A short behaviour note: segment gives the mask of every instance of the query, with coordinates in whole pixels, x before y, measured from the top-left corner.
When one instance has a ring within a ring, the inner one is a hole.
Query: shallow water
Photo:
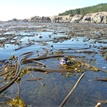
[[[51,52],[59,54],[59,55],[72,56],[80,56],[85,58],[76,58],[80,60],[84,59],[85,61],[89,61],[94,66],[106,71],[107,69],[107,62],[104,57],[102,57],[101,51],[103,50],[105,53],[102,55],[106,55],[107,51],[106,49],[101,49],[107,45],[103,42],[107,42],[107,25],[87,24],[71,24],[65,23],[67,24],[61,23],[63,24],[55,23],[48,23],[22,22],[16,23],[15,21],[14,23],[8,22],[10,23],[6,22],[1,24],[0,31],[0,40],[4,43],[0,44],[0,60],[8,59],[13,55],[18,56],[26,52],[34,52],[34,54],[28,58],[35,58],[44,54],[45,52],[44,48],[48,49],[48,52],[51,53]],[[24,75],[21,80],[19,84],[20,84],[20,93],[21,91],[20,97],[27,105],[31,105],[32,107],[37,106],[60,106],[60,105],[64,99],[73,87],[77,81],[81,74],[82,73],[75,73],[75,76],[72,72],[69,78],[65,76],[58,72],[51,73],[47,74],[44,73],[34,72],[32,70],[32,74],[37,78],[44,78],[40,81],[46,85],[42,86],[38,81],[26,81],[24,80],[32,78],[32,76],[28,74]],[[65,104],[65,106],[81,107],[86,106],[94,107],[97,103],[97,100],[106,100],[107,87],[106,82],[96,81],[88,81],[90,80],[98,78],[102,79],[107,78],[107,74],[101,71],[96,72],[89,70],[86,71],[84,71],[85,75],[82,79],[69,98]],[[46,65],[51,69],[62,69],[59,62],[58,58],[49,58],[51,59],[46,59],[40,60],[40,62],[45,64]],[[16,84],[11,85],[7,90],[6,96],[7,95],[11,97],[15,97],[17,92],[17,88]],[[0,102],[4,102],[4,105],[6,105],[6,101],[10,100],[8,99],[4,96],[3,97],[1,92],[0,101]],[[98,53],[97,54],[93,53],[79,53],[82,51],[93,51],[93,50]],[[61,51],[66,52],[64,53],[58,53],[56,52]],[[53,44],[53,50],[51,51],[52,47],[51,47]],[[2,63],[0,63],[0,67],[2,67]],[[106,106],[105,102],[102,106]],[[97,59],[93,62],[92,59]],[[100,43],[98,41],[105,41]],[[50,56],[49,54],[46,56]],[[63,37],[65,38],[60,38]],[[90,44],[90,49],[89,47]]]

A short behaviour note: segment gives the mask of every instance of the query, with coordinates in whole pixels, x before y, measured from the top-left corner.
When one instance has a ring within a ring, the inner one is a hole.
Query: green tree
[[[84,15],[88,13],[92,13],[96,12],[107,11],[107,3],[102,3],[104,4],[100,4],[93,6],[81,8],[70,10],[64,12],[59,14],[59,16],[65,15],[69,15],[70,13],[70,16],[74,16],[76,14],[80,14]]]

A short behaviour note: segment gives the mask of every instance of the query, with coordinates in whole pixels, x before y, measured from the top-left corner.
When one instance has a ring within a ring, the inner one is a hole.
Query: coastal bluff
[[[19,20],[14,18],[15,19],[9,20],[12,21],[17,21],[32,22],[47,22],[62,23],[96,23],[101,24],[99,23],[103,24],[107,24],[107,12],[98,12],[96,13],[89,13],[85,15],[77,14],[74,16],[67,15],[65,16],[54,16],[48,17],[42,16],[44,17],[36,16],[32,17],[28,19]]]

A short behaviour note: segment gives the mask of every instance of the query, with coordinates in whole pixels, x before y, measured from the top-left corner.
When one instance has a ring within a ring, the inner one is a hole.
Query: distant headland
[[[66,11],[63,13],[59,13],[59,15],[58,16],[44,17],[46,16],[39,17],[41,16],[36,16],[26,19],[19,20],[15,18],[11,20],[8,21],[16,21],[31,22],[48,22],[63,23],[98,23],[98,24],[102,23],[107,24],[107,3],[103,4],[100,4],[93,6],[82,8],[71,10]]]

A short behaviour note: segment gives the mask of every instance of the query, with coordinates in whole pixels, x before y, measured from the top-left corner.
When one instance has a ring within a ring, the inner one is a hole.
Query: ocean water
[[[105,60],[106,52],[106,48],[103,49],[103,47],[106,47],[107,37],[106,25],[88,24],[71,24],[65,23],[67,24],[61,23],[47,23],[25,22],[12,22],[14,23],[9,22],[1,23],[2,27],[0,29],[0,41],[2,42],[0,45],[0,60],[9,59],[13,54],[17,57],[24,53],[29,52],[33,52],[33,54],[27,58],[36,58],[44,54],[47,48],[48,52],[47,56],[52,56],[48,53],[52,53],[60,55],[69,56],[80,56],[83,58],[76,58],[74,59],[82,60],[84,59],[85,61],[90,62],[91,65],[99,68],[105,71],[107,71],[107,61]],[[78,80],[81,74],[82,73],[71,73],[68,78],[60,72],[55,72],[46,74],[44,73],[31,71],[32,74],[37,78],[43,78],[43,79],[39,80],[45,84],[44,86],[39,83],[41,82],[35,81],[25,81],[26,79],[30,79],[34,77],[30,76],[32,75],[26,74],[22,77],[20,82],[18,83],[20,87],[20,98],[28,105],[33,107],[37,106],[47,106],[45,107],[55,106],[55,107],[59,106]],[[83,107],[88,106],[93,107],[97,104],[98,100],[106,100],[107,87],[106,82],[98,81],[88,81],[97,78],[102,79],[106,79],[107,77],[106,73],[102,71],[97,71],[97,72],[89,70],[86,70],[84,76],[80,82],[74,90],[66,102],[64,106]],[[50,58],[48,59],[42,59],[38,61],[42,63],[43,63],[49,67],[51,69],[62,69],[60,63],[60,59],[56,58]],[[7,92],[3,97],[1,92],[0,100],[1,104],[3,101],[5,106],[6,105],[6,101],[10,100],[5,97],[7,95],[11,97],[12,98],[18,96],[16,93],[17,93],[18,89],[16,84],[14,84],[6,90]],[[107,103],[102,103],[102,107],[104,106],[105,107]],[[98,53],[96,55],[94,52],[90,53],[90,51],[94,51]],[[89,51],[89,53],[81,52],[82,51]],[[105,51],[104,52],[102,57],[101,51]],[[0,67],[4,66],[0,62]],[[25,64],[26,65],[22,65],[22,67],[27,65]],[[26,66],[29,67],[29,64]],[[1,86],[3,85],[1,82]],[[0,80],[2,80],[1,77]],[[103,42],[98,42],[101,41]],[[61,51],[63,52],[58,52]]]

